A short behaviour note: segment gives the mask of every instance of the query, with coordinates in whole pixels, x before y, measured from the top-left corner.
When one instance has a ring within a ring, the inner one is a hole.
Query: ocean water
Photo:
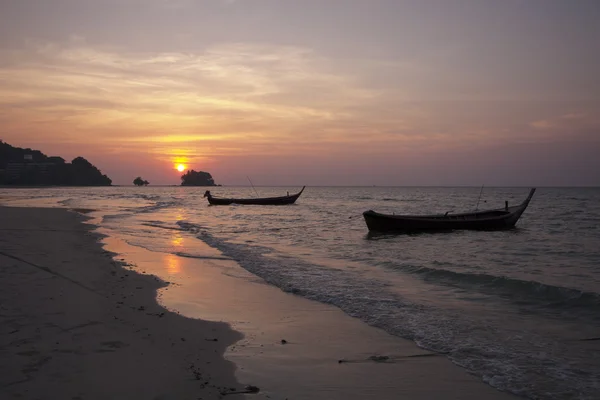
[[[177,230],[217,249],[269,283],[294,294],[341,308],[345,313],[443,355],[496,388],[532,399],[600,399],[600,202],[600,188],[540,188],[514,230],[499,232],[457,232],[369,236],[361,213],[367,209],[392,213],[428,213],[473,210],[478,200],[480,188],[327,187],[308,187],[294,206],[207,206],[203,188],[159,187],[13,189],[0,191],[0,204],[93,208],[102,216],[98,223],[109,232],[133,245],[186,257],[203,257],[193,245],[180,246],[168,233]],[[520,203],[526,196],[529,188],[485,188],[478,207],[482,209]],[[244,187],[212,188],[214,195],[253,197],[254,190]],[[261,188],[256,188],[262,197],[295,192],[301,188]]]

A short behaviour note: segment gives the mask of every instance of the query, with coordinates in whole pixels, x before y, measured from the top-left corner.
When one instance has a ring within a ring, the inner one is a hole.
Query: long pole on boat
[[[476,207],[476,211],[478,210],[478,206],[480,202],[481,196],[483,191],[484,185],[482,185],[479,196]]]
[[[259,195],[252,182],[248,176],[247,177],[247,178],[249,181],[257,196],[258,198],[259,196]]]

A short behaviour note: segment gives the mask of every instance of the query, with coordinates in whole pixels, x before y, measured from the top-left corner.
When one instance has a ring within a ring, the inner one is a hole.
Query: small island
[[[215,184],[214,180],[210,173],[202,171],[189,170],[185,174],[180,177],[182,181],[181,186],[221,186],[216,184]]]
[[[62,157],[48,156],[40,151],[27,148],[14,147],[0,140],[0,185],[15,186],[111,186],[113,181],[83,157],[77,157],[68,164]]]
[[[138,177],[134,179],[133,184],[136,186],[147,186],[151,183],[146,180],[145,180],[138,176]]]

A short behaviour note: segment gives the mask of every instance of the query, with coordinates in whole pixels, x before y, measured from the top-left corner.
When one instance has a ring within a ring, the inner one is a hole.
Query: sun
[[[183,164],[178,164],[176,167],[176,168],[179,172],[183,172],[186,168],[187,167]]]

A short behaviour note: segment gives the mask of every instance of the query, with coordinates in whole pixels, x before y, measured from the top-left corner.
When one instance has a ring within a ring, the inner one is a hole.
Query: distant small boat
[[[233,204],[248,205],[286,205],[293,204],[300,196],[305,188],[304,186],[299,192],[295,194],[277,197],[263,198],[222,198],[213,196],[208,189],[203,196],[207,198],[210,205],[229,205]]]
[[[509,207],[506,200],[504,208],[466,213],[429,215],[397,215],[383,214],[370,210],[363,213],[369,232],[400,232],[446,231],[453,230],[503,230],[513,228],[527,207],[536,190],[532,188],[526,200],[519,205]]]

